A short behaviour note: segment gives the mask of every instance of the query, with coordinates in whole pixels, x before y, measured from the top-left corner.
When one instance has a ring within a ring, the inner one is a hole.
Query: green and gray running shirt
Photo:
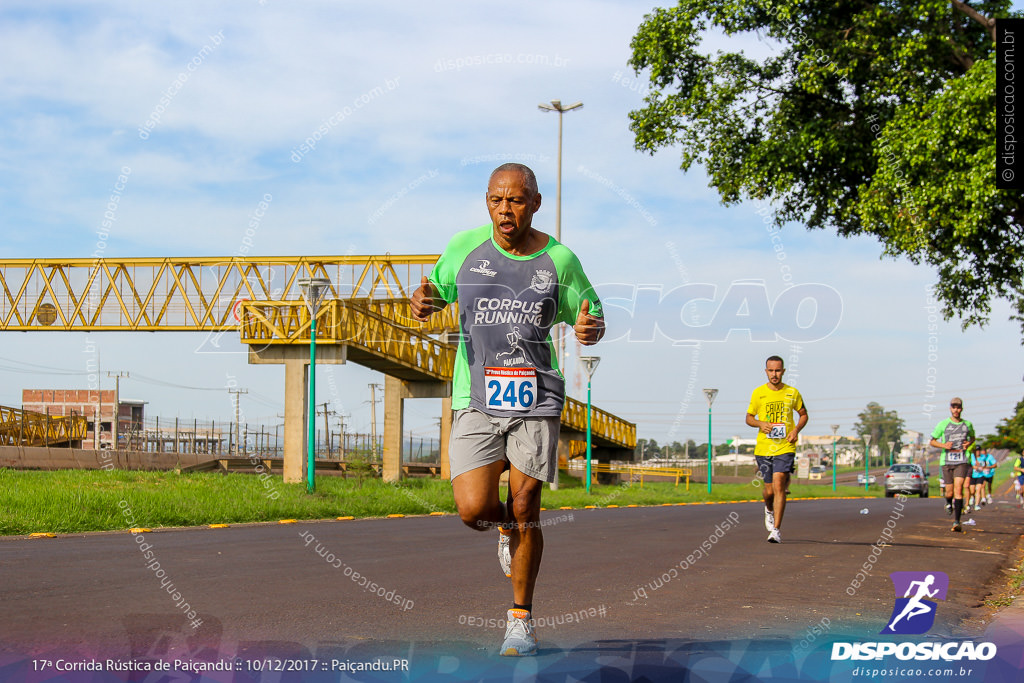
[[[453,375],[452,407],[455,411],[470,406],[497,417],[560,416],[564,400],[564,383],[549,332],[556,322],[574,323],[584,300],[590,300],[590,315],[602,317],[602,307],[575,254],[551,237],[546,247],[534,254],[522,257],[510,254],[494,243],[491,224],[455,234],[428,277],[446,303],[459,302],[460,337]]]
[[[968,461],[962,444],[975,438],[975,433],[972,423],[966,419],[956,423],[950,418],[946,418],[936,426],[932,434],[932,438],[943,443],[949,443],[954,447],[948,451],[944,449],[942,454],[943,458],[939,465],[967,463]]]

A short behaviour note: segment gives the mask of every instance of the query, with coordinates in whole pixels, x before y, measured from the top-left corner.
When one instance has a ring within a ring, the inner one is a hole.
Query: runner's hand
[[[430,282],[426,276],[422,276],[420,285],[413,294],[410,299],[411,310],[413,318],[421,322],[426,322],[432,313],[444,307],[438,304],[436,287]]]
[[[603,318],[591,316],[589,312],[590,303],[589,300],[584,299],[573,328],[579,342],[584,345],[592,345],[597,343],[603,336],[605,332],[605,324]]]

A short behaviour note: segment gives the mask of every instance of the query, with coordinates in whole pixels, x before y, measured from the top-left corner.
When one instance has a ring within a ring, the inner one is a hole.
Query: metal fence
[[[236,455],[240,456],[283,457],[283,424],[269,425],[175,418],[148,417],[144,420],[130,425],[122,423],[118,438],[118,449],[152,452],[206,453],[219,456]],[[315,453],[318,459],[333,460],[363,459],[370,462],[381,462],[383,449],[383,434],[377,434],[376,439],[370,434],[330,432],[326,434],[317,429]],[[417,463],[439,463],[439,438],[419,437],[407,431],[402,441],[402,462]]]

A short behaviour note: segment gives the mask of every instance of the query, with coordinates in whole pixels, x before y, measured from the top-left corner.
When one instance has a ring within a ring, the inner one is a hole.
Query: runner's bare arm
[[[796,443],[799,433],[808,422],[808,413],[805,407],[797,411],[800,418],[794,430],[787,436],[787,440],[791,443]]]
[[[746,425],[756,428],[760,431],[766,433],[770,433],[771,429],[770,423],[760,421],[756,419],[755,415],[747,413],[745,417]]]

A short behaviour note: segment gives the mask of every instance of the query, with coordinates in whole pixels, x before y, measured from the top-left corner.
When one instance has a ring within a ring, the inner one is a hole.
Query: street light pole
[[[119,429],[120,407],[119,380],[123,377],[130,377],[130,373],[119,371],[115,373],[108,371],[106,376],[115,378],[115,407],[113,425],[113,437],[114,451],[119,450]]]
[[[831,428],[833,432],[833,455],[832,459],[833,491],[836,491],[837,487],[836,466],[836,442],[837,432],[840,426],[832,423]]]
[[[315,390],[315,370],[316,320],[322,298],[330,284],[330,279],[321,277],[299,278],[298,283],[310,315],[310,335],[309,396],[307,407],[308,435],[307,440],[307,493],[315,492]]]
[[[537,107],[543,111],[554,111],[559,114],[558,119],[559,123],[558,132],[557,167],[556,223],[555,230],[555,237],[557,241],[561,241],[560,229],[561,217],[562,160],[562,139],[563,123],[562,118],[564,113],[570,111],[582,108],[583,102],[577,102],[571,105],[563,106],[560,100],[552,100],[550,104],[539,104]]]
[[[586,474],[586,491],[589,495],[591,488],[592,436],[592,429],[591,414],[592,410],[591,397],[591,387],[592,377],[600,361],[600,357],[594,356],[581,356],[580,359],[583,363],[588,378],[587,393],[587,435]]]
[[[558,113],[557,178],[556,210],[555,227],[555,240],[561,243],[561,208],[562,186],[562,151],[563,113],[582,108],[583,102],[578,102],[564,107],[560,100],[551,100],[550,104],[541,103],[537,107],[543,111],[553,111]],[[565,337],[564,328],[557,332],[556,344],[558,351],[558,357],[559,365],[564,368],[566,361]]]
[[[718,392],[718,389],[710,388],[702,389],[708,403],[708,453],[707,476],[707,492],[710,494],[712,490],[712,457],[713,453],[712,438],[712,404]]]

